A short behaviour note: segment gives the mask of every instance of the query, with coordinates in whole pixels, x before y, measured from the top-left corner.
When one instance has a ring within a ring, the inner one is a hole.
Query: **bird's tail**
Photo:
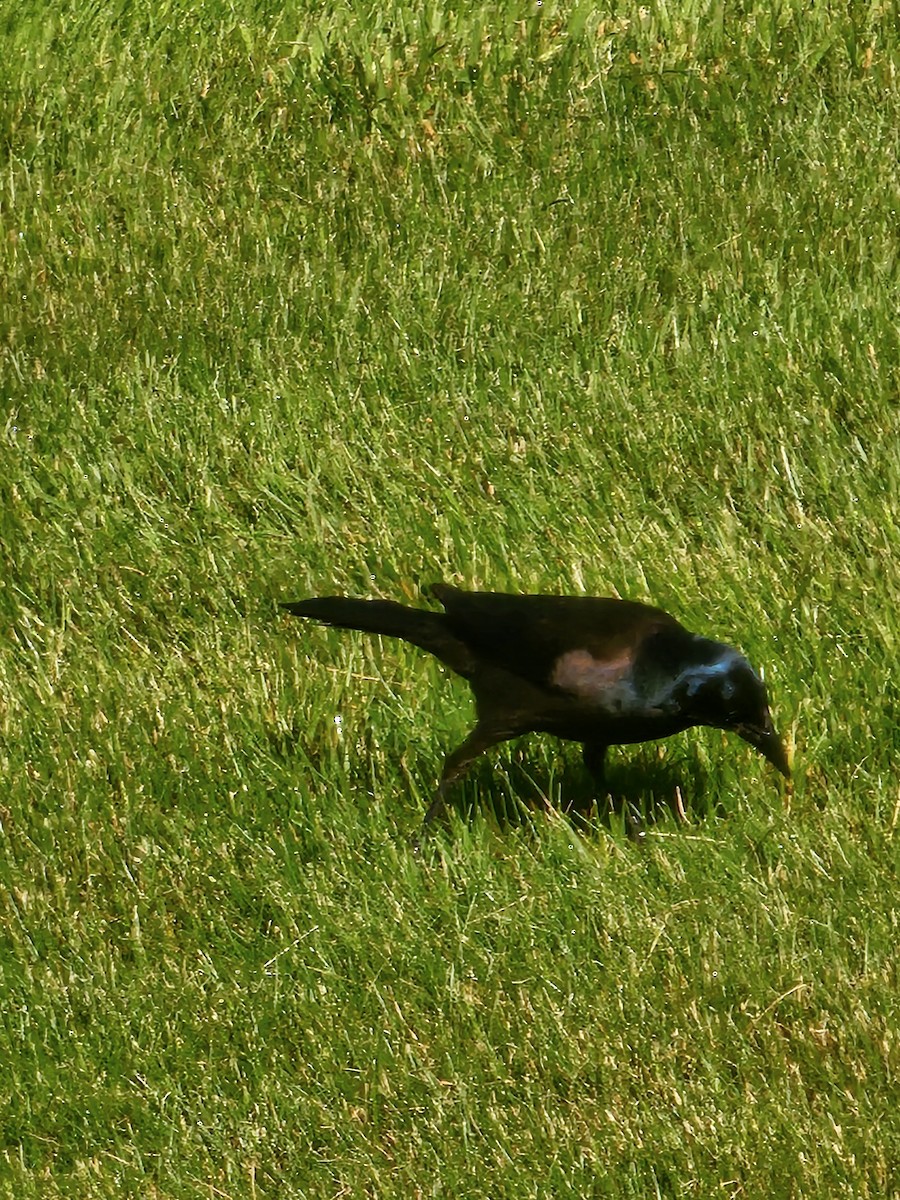
[[[476,662],[469,648],[448,629],[445,614],[405,606],[392,601],[382,600],[366,600],[338,596],[316,598],[280,604],[282,608],[296,616],[313,619],[331,626],[358,630],[402,639],[431,653],[453,670],[467,678],[474,673]]]

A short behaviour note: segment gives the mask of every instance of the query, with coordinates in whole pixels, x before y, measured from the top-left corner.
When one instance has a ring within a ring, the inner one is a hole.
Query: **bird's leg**
[[[607,744],[590,742],[583,745],[583,760],[586,768],[600,787],[605,786],[605,765],[608,748]]]
[[[463,775],[474,760],[492,746],[513,736],[510,732],[479,724],[474,729],[459,747],[452,752],[445,761],[437,791],[426,813],[419,833],[413,841],[413,848],[418,851],[422,840],[435,820],[446,816],[446,795],[451,785]]]
[[[626,800],[608,793],[610,806],[612,810],[623,815],[626,831],[630,840],[641,844],[646,838],[642,817],[637,808]],[[583,762],[601,791],[608,791],[605,782],[605,762],[608,746],[602,743],[585,743],[583,747]],[[588,802],[587,808],[572,806],[577,815],[584,817],[589,810],[590,802]]]
[[[608,746],[602,743],[587,742],[583,744],[583,759],[585,766],[601,794],[605,789],[605,762]],[[594,799],[593,795],[586,797],[574,797],[565,804],[566,811],[572,813],[582,822],[586,820],[590,813]]]

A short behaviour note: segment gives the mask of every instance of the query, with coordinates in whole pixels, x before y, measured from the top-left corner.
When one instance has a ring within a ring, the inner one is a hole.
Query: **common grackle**
[[[446,758],[437,791],[424,819],[423,831],[444,811],[447,791],[477,757],[496,744],[530,732],[544,732],[582,743],[584,763],[601,786],[608,746],[663,738],[699,724],[733,731],[763,754],[784,777],[790,778],[788,756],[770,718],[765,687],[746,659],[730,646],[691,633],[665,611],[638,602],[607,598],[469,592],[438,583],[431,588],[445,612],[411,608],[392,601],[332,597],[314,598],[281,605],[290,613],[334,626],[397,637],[428,651],[470,683],[476,701],[477,723],[467,739]],[[630,834],[643,837],[638,817],[625,811]]]

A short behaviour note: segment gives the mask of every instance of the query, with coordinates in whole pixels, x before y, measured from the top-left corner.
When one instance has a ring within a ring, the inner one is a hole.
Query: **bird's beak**
[[[747,724],[738,725],[735,729],[739,736],[753,746],[787,779],[791,779],[791,770],[787,750],[767,715],[765,726],[758,726]]]

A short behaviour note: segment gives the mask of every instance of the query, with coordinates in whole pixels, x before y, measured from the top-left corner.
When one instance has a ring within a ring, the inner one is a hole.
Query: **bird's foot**
[[[622,807],[623,820],[626,833],[630,841],[640,846],[646,846],[647,834],[642,815],[634,805],[626,801]]]

